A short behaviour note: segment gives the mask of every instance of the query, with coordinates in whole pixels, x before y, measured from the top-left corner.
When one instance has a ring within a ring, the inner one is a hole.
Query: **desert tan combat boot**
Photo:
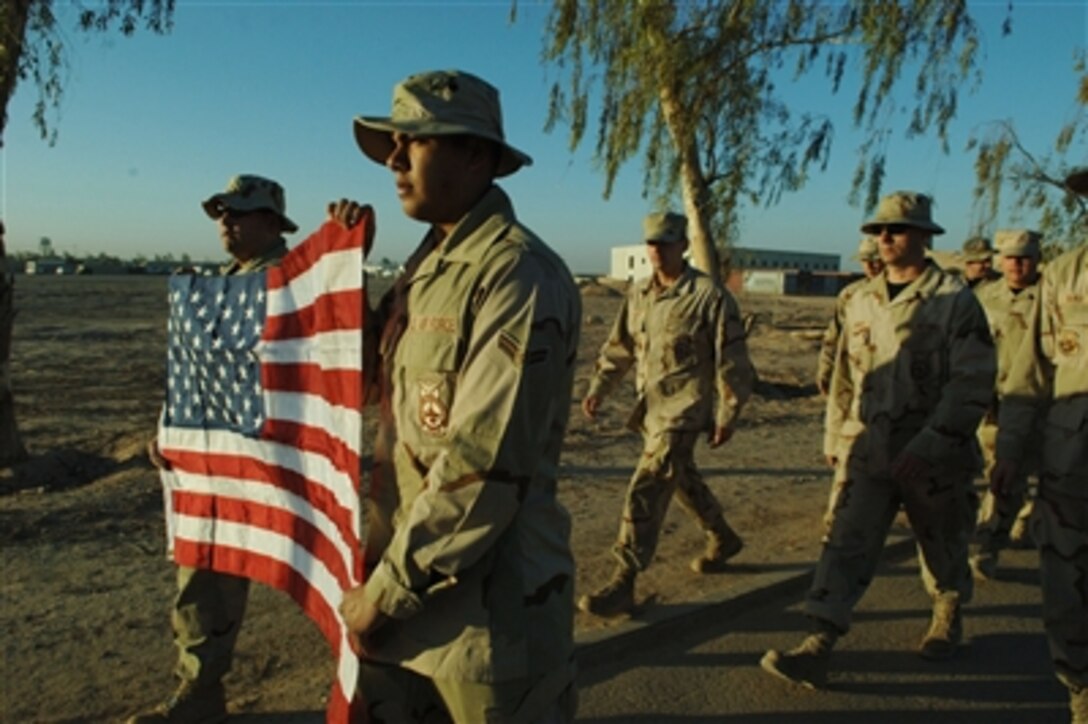
[[[1022,512],[1015,520],[1010,530],[1009,537],[1010,545],[1015,548],[1022,549],[1027,549],[1034,548],[1034,542],[1031,535],[1028,523],[1028,516]]]
[[[740,553],[743,548],[743,541],[739,536],[726,522],[724,518],[720,518],[707,533],[707,544],[704,553],[691,561],[691,569],[695,572],[700,574],[720,572],[725,569],[727,561]]]
[[[1078,688],[1070,687],[1070,702],[1071,724],[1088,724],[1088,687],[1082,687]]]
[[[919,654],[924,658],[931,660],[947,660],[954,656],[963,636],[962,617],[958,596],[954,595],[935,598],[930,628],[923,638],[919,647]]]
[[[983,550],[972,556],[969,561],[973,576],[977,581],[984,582],[992,580],[996,577],[999,555],[999,551],[995,550]]]
[[[218,682],[208,685],[199,686],[187,681],[182,683],[169,699],[151,710],[134,716],[127,720],[127,724],[216,724],[226,721],[228,717],[226,709],[225,696],[222,684]]]
[[[582,596],[578,602],[578,608],[587,613],[602,617],[615,617],[632,611],[634,607],[634,586],[637,573],[634,569],[623,566],[619,566],[615,572],[611,581],[594,593]]]
[[[811,689],[821,689],[826,687],[830,653],[839,635],[832,624],[817,619],[817,631],[809,635],[797,646],[784,653],[776,650],[769,650],[760,661],[761,668],[771,674],[790,682]]]

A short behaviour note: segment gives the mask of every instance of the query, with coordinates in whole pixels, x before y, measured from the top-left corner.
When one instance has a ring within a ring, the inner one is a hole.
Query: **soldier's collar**
[[[514,211],[508,196],[497,186],[492,186],[477,203],[458,223],[438,246],[435,251],[447,261],[465,263],[470,263],[480,260],[484,251],[514,222]]]

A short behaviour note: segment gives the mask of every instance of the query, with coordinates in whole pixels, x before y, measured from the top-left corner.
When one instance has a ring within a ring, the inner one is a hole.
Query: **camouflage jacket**
[[[581,314],[580,297],[569,270],[558,256],[517,220],[506,194],[494,187],[420,263],[406,282],[406,327],[393,349],[389,370],[395,431],[393,463],[400,502],[390,542],[365,583],[365,595],[392,620],[383,627],[367,652],[373,659],[400,665],[429,677],[459,681],[494,682],[572,667],[574,565],[569,543],[570,521],[556,494],[560,449],[569,414]]]
[[[1003,280],[1003,278],[989,283],[977,285],[974,290],[987,318],[996,353],[997,369],[994,401],[983,423],[996,424],[998,409],[997,404],[1014,358],[1025,338],[1039,293],[1038,282],[1015,293]]]
[[[816,379],[817,388],[824,394],[829,390],[838,344],[842,331],[842,323],[845,306],[853,295],[867,280],[863,278],[850,283],[841,290],[837,296],[834,313],[823,335],[819,352]]]
[[[974,469],[980,463],[975,431],[991,400],[996,368],[994,350],[984,313],[973,293],[957,278],[929,262],[921,275],[889,300],[885,273],[866,281],[845,306],[841,338],[828,397],[824,453],[846,456],[872,473],[883,473],[900,453],[907,450],[932,464],[947,469]]]
[[[628,425],[649,435],[667,431],[702,431],[714,426],[730,427],[752,392],[755,374],[748,353],[738,306],[731,294],[703,273],[689,266],[669,289],[659,290],[652,278],[632,285],[599,355],[588,395],[604,396],[613,389],[629,368],[636,364],[637,403]]]
[[[1023,344],[1016,354],[1002,390],[1003,398],[999,419],[997,454],[999,459],[1021,462],[1024,456],[1024,446],[1036,417],[1045,414],[1044,481],[1068,494],[1088,497],[1088,472],[1078,467],[1078,450],[1064,450],[1056,441],[1068,439],[1070,448],[1083,448],[1088,438],[1088,244],[1082,244],[1047,265],[1034,314]]]

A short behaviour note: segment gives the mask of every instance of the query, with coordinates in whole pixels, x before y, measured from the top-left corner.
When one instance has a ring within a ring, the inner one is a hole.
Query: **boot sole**
[[[635,609],[634,603],[628,608],[613,610],[595,610],[593,605],[586,596],[577,601],[577,608],[584,613],[594,616],[607,619],[618,618],[631,615]]]
[[[819,683],[808,680],[793,678],[778,668],[777,663],[779,656],[777,651],[768,651],[761,659],[760,664],[761,668],[768,673],[780,679],[793,685],[813,691],[817,691],[826,688],[826,683]]]
[[[690,565],[691,570],[697,574],[714,573],[722,572],[726,570],[728,562],[744,550],[744,541],[738,540],[737,544],[724,552],[720,560],[712,563],[700,558],[693,560]]]
[[[954,658],[958,652],[958,644],[949,649],[927,650],[924,645],[918,649],[918,655],[925,660],[937,662],[950,660]]]

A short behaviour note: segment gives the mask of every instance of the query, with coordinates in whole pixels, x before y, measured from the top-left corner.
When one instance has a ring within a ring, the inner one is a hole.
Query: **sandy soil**
[[[18,279],[13,368],[17,413],[32,460],[0,472],[0,628],[4,640],[0,667],[0,722],[113,721],[163,698],[172,688],[173,652],[168,617],[173,590],[173,567],[165,558],[159,479],[142,454],[162,400],[165,338],[165,282],[164,278],[22,277]],[[703,546],[702,534],[677,504],[669,512],[655,564],[639,581],[639,597],[654,606],[693,600],[723,590],[753,572],[806,566],[815,558],[829,479],[820,454],[821,401],[812,382],[818,334],[832,308],[831,299],[747,297],[740,300],[744,312],[757,315],[749,347],[762,379],[733,440],[720,450],[698,449],[699,466],[747,544],[731,572],[701,577],[689,572],[688,562]],[[286,596],[258,585],[253,591],[228,688],[232,710],[287,722],[290,713],[322,710],[333,668],[324,640]],[[597,585],[613,570],[608,550],[616,533],[626,484],[640,449],[640,439],[621,428],[634,395],[629,385],[606,402],[598,422],[583,420],[575,400],[564,454],[561,496],[573,518],[573,545],[578,566],[577,595]],[[618,307],[619,295],[599,286],[584,293],[585,317],[577,393],[584,393],[595,355]],[[578,631],[612,625],[578,615]]]

